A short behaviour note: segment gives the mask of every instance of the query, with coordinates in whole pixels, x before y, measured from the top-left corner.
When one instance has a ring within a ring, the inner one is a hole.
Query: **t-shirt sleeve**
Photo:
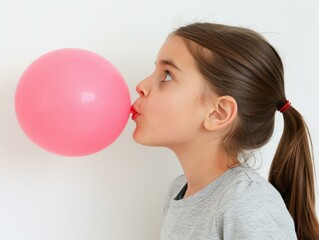
[[[228,189],[223,195],[220,201],[218,209],[216,213],[216,220],[218,234],[221,239],[228,240],[234,239],[249,240],[268,240],[272,239],[281,240],[292,240],[297,239],[295,233],[293,222],[279,193],[271,190],[257,182],[249,181],[245,180],[235,184]]]

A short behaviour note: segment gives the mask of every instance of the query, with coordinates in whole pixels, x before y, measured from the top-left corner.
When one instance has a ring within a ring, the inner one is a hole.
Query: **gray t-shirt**
[[[222,175],[203,189],[191,196],[177,201],[176,197],[186,184],[186,179],[184,175],[179,177],[174,180],[170,188],[167,201],[164,210],[164,221],[161,233],[161,240],[245,240],[267,240],[271,239],[282,240],[292,240],[297,239],[294,228],[294,223],[278,191],[267,181],[256,172],[249,168],[243,166],[239,166],[228,170]]]

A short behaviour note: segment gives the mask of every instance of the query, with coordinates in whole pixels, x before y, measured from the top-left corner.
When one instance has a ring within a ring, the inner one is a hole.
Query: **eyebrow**
[[[168,65],[172,66],[172,67],[177,69],[177,70],[181,71],[180,68],[177,67],[173,60],[168,60],[170,59],[166,60],[160,60],[160,63],[164,65]],[[155,62],[155,66],[157,64],[156,60]]]

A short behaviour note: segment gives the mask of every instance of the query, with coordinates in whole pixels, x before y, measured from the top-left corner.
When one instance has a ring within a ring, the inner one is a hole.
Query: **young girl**
[[[276,239],[293,240],[319,239],[319,229],[315,209],[315,197],[314,174],[310,137],[305,123],[301,115],[286,98],[284,88],[283,64],[277,52],[262,36],[253,31],[244,28],[207,23],[195,23],[178,29],[169,36],[157,55],[155,71],[136,87],[140,96],[133,105],[132,110],[136,128],[133,134],[134,140],[141,144],[153,146],[164,146],[174,151],[178,158],[185,174],[177,178],[171,185],[165,207],[165,217],[160,240],[257,239]],[[282,114],[284,119],[284,127],[283,134],[273,160],[269,175],[269,183],[242,161],[248,150],[256,149],[267,143],[273,134],[276,109]]]

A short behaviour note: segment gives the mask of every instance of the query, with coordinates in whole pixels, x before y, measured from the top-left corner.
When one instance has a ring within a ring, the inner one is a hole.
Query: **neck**
[[[193,144],[190,146],[182,146],[170,148],[174,151],[178,158],[185,174],[187,181],[188,187],[184,197],[190,196],[196,193],[205,187],[216,179],[229,169],[229,167],[237,165],[238,161],[230,158],[226,152],[221,150],[217,148],[217,144],[213,144],[207,145],[200,144],[197,146]]]

